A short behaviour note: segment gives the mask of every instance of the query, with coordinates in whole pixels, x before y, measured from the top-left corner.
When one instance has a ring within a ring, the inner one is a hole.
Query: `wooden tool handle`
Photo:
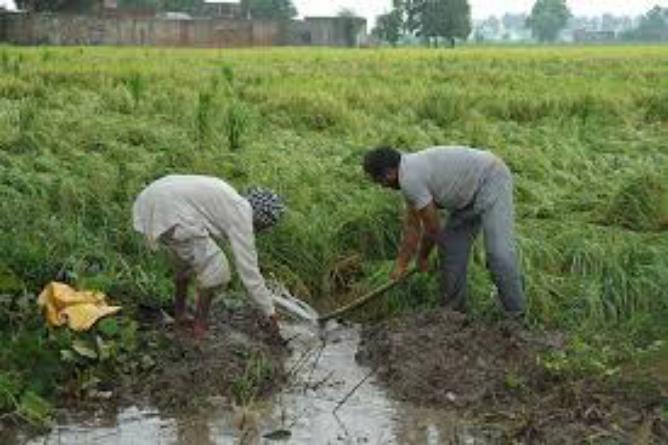
[[[413,269],[397,280],[393,280],[359,298],[348,304],[332,312],[318,318],[318,321],[322,323],[351,311],[365,304],[386,292],[413,275],[418,269]]]

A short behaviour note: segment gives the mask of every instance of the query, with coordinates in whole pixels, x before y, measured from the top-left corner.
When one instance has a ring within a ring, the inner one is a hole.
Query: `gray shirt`
[[[409,154],[402,154],[399,170],[399,182],[401,190],[408,203],[418,211],[433,201],[436,206],[451,211],[462,209],[471,203],[486,174],[497,162],[501,162],[496,156],[489,152],[462,146],[440,146]]]

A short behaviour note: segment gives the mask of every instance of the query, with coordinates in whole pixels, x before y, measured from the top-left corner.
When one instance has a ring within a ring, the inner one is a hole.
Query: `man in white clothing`
[[[266,317],[266,325],[276,337],[280,337],[277,317],[271,295],[259,270],[255,245],[255,233],[269,228],[277,223],[284,210],[282,200],[274,192],[257,188],[251,189],[244,197],[223,180],[215,177],[191,175],[170,175],[154,181],[140,193],[133,206],[133,227],[145,236],[153,250],[160,245],[167,249],[172,260],[175,288],[175,317],[178,324],[187,322],[186,307],[187,290],[194,276],[197,289],[197,306],[193,327],[194,336],[201,337],[206,333],[208,314],[213,294],[228,284],[231,278],[230,267],[224,254],[214,240],[228,239],[233,252],[237,271],[251,298]]]

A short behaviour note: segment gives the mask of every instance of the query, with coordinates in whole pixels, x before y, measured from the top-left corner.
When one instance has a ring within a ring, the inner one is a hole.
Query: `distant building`
[[[192,20],[192,16],[190,14],[182,12],[178,12],[166,11],[167,12],[162,12],[157,14],[157,18],[168,20]]]
[[[230,19],[238,19],[249,18],[244,16],[240,1],[234,2],[221,0],[206,0],[203,6],[203,15],[208,17]]]
[[[531,29],[524,27],[525,19],[522,15],[517,17],[508,15],[501,21],[493,17],[483,20],[474,21],[471,38],[478,43],[489,42],[524,42],[532,40]]]
[[[146,7],[141,8],[133,7],[129,7],[123,8],[118,6],[118,0],[102,0],[97,4],[99,9],[101,5],[102,15],[108,17],[135,19],[145,19],[155,17],[157,12],[154,8]]]
[[[338,16],[340,17],[305,17],[303,21],[294,23],[294,28],[298,36],[294,39],[297,44],[320,46],[339,46],[358,47],[366,44],[367,32],[367,19],[359,17]]]
[[[579,43],[613,43],[616,39],[616,35],[615,31],[600,30],[596,30],[576,29],[573,33],[573,41]]]
[[[366,19],[352,16],[328,17],[308,17],[303,20],[251,20],[243,17],[229,18],[240,13],[237,3],[215,4],[216,8],[213,16],[193,16],[180,12],[169,12],[157,14],[155,10],[145,9],[112,8],[114,0],[100,0],[99,7],[105,6],[103,14],[74,14],[15,12],[4,11],[0,13],[0,42],[27,45],[45,44],[62,45],[135,45],[201,47],[235,47],[289,45],[303,45],[359,47],[368,45]],[[226,5],[234,5],[230,10]]]

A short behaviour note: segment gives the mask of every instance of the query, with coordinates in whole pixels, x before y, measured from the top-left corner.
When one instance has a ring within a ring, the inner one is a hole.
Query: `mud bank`
[[[560,375],[543,367],[541,359],[546,353],[560,350],[567,345],[567,339],[559,333],[535,333],[507,321],[489,325],[460,314],[443,311],[434,311],[407,315],[364,329],[357,359],[376,370],[378,377],[395,397],[423,406],[453,411],[482,425],[495,425],[504,431],[504,440],[526,443],[574,443],[604,441],[651,443],[668,443],[668,425],[662,411],[668,400],[661,392],[657,382],[647,379],[611,377]]]
[[[412,314],[363,329],[361,345],[358,327],[334,323],[322,328],[285,323],[283,334],[292,339],[290,353],[267,343],[253,316],[243,311],[218,312],[209,339],[201,344],[168,327],[157,328],[163,321],[141,321],[150,331],[141,335],[147,340],[144,350],[155,348],[153,369],[140,376],[119,410],[91,417],[91,412],[64,411],[49,435],[33,440],[29,444],[52,443],[93,444],[139,443],[217,444],[232,443],[256,444],[277,440],[300,445],[316,443],[457,444],[668,443],[668,427],[661,412],[667,400],[653,383],[589,377],[573,378],[549,372],[539,361],[543,353],[562,349],[568,343],[562,334],[529,332],[509,323],[486,324],[445,312]]]
[[[231,403],[244,404],[257,398],[266,397],[284,380],[283,362],[288,350],[277,343],[260,327],[260,314],[248,307],[232,310],[219,307],[211,315],[208,335],[202,339],[193,338],[188,327],[178,327],[172,324],[166,325],[160,314],[147,310],[140,312],[144,358],[146,370],[120,388],[120,401],[122,405],[135,404],[144,399],[162,412],[200,407],[206,408],[208,400],[212,398],[224,399]]]
[[[226,405],[244,405],[258,399],[263,399],[281,389],[285,380],[284,361],[290,353],[259,326],[260,315],[251,307],[227,308],[222,306],[214,307],[210,319],[209,333],[204,339],[194,339],[189,328],[177,326],[163,308],[135,307],[126,310],[137,323],[137,347],[135,352],[98,365],[94,368],[79,368],[60,389],[54,400],[54,425],[67,422],[73,417],[79,419],[113,419],[117,413],[133,407],[166,416],[187,411],[191,417],[210,408],[213,402]],[[0,443],[20,443],[27,438],[40,434],[51,425],[35,428],[17,418],[0,418]]]
[[[284,362],[287,378],[281,388],[270,397],[244,406],[232,406],[219,398],[210,399],[206,410],[186,406],[169,413],[150,406],[124,408],[115,413],[91,417],[90,413],[70,412],[63,415],[48,435],[27,442],[31,445],[51,443],[110,445],[121,443],[146,444],[164,443],[185,444],[264,444],[276,441],[298,445],[325,444],[351,444],[380,443],[390,445],[419,444],[498,444],[499,434],[492,429],[481,429],[439,410],[422,409],[391,399],[383,388],[376,384],[372,370],[353,360],[359,341],[358,327],[331,323],[322,329],[316,329],[311,325],[286,324],[283,333],[291,339],[291,354]]]

